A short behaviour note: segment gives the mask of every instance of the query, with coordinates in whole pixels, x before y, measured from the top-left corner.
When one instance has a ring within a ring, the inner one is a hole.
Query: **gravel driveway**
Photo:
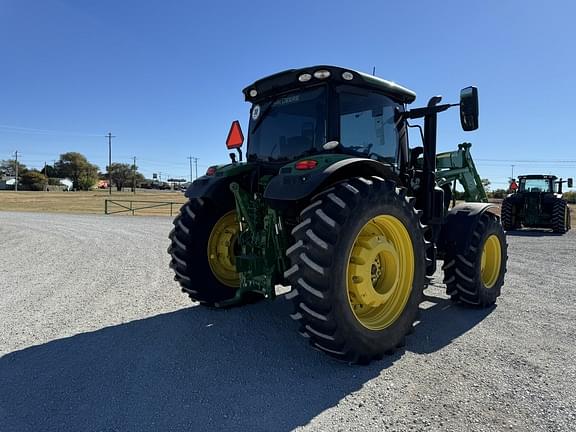
[[[439,272],[433,286],[428,289],[421,320],[404,351],[364,367],[341,364],[307,347],[288,316],[289,306],[283,299],[226,311],[214,311],[192,305],[173,282],[166,252],[171,220],[164,218],[87,216],[0,212],[0,431],[284,431],[290,430],[331,431],[431,430],[446,431],[573,431],[576,417],[576,230],[562,236],[534,231],[508,236],[510,262],[503,295],[494,309],[479,311],[456,306],[446,299]]]

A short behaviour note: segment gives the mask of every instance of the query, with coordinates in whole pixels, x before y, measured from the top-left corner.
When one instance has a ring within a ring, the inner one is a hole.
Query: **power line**
[[[68,136],[87,137],[99,137],[99,134],[91,134],[74,132],[45,129],[30,128],[18,126],[4,125],[0,125],[0,130],[9,133],[16,133],[38,135]]]
[[[576,160],[527,160],[505,159],[490,159],[478,158],[474,158],[475,161],[490,162],[496,162],[519,163],[550,163],[554,164],[559,163],[563,164],[566,163],[576,163]]]

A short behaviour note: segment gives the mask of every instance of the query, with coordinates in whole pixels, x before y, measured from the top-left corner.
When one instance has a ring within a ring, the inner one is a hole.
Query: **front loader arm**
[[[488,202],[486,193],[480,177],[477,171],[469,150],[472,144],[468,143],[463,143],[458,145],[458,150],[449,152],[440,153],[436,155],[436,171],[435,175],[437,183],[440,187],[449,184],[453,184],[456,180],[461,184],[464,189],[464,200],[470,202]]]

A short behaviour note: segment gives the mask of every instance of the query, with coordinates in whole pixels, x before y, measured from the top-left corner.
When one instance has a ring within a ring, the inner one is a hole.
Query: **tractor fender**
[[[185,195],[189,200],[198,199],[208,199],[215,205],[219,207],[226,208],[230,207],[230,202],[234,200],[234,197],[230,189],[230,184],[235,181],[240,183],[244,177],[241,173],[233,176],[208,176],[206,175],[198,178],[187,188]]]
[[[494,204],[488,203],[463,203],[455,206],[449,210],[445,223],[442,227],[438,243],[438,248],[442,255],[446,250],[455,248],[458,251],[465,251],[469,248],[471,240],[471,236],[475,229],[478,222],[483,214],[498,207]]]
[[[231,182],[245,182],[255,168],[254,164],[246,163],[232,163],[230,164],[210,167],[213,168],[212,175],[205,175],[194,180],[190,186],[186,189],[185,196],[189,199],[209,199],[216,205],[221,205],[228,208],[229,200],[233,200],[233,195],[230,189]]]
[[[201,198],[209,198],[211,199],[219,196],[223,191],[228,190],[229,192],[229,185],[232,180],[230,177],[223,177],[207,176],[205,175],[193,181],[191,185],[186,189],[185,196],[190,199]]]
[[[400,184],[400,179],[392,166],[383,163],[372,159],[362,158],[347,158],[338,160],[327,166],[317,169],[300,171],[295,169],[284,172],[282,168],[279,174],[268,183],[264,193],[264,198],[272,208],[283,209],[301,204],[320,191],[341,180],[361,176],[365,177],[376,176],[395,179]]]

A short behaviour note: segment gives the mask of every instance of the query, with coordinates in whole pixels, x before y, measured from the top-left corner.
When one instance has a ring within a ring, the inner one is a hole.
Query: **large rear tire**
[[[393,181],[373,177],[369,179],[357,178],[342,182],[314,197],[308,207],[301,212],[301,223],[292,230],[295,242],[286,252],[293,266],[284,274],[293,287],[286,297],[293,302],[294,312],[291,316],[300,324],[300,332],[315,347],[343,361],[365,364],[405,344],[405,335],[411,332],[426,282],[425,271],[425,242],[418,212],[414,209],[413,200],[405,197],[405,189],[398,189]]]
[[[496,216],[486,211],[477,223],[471,235],[471,242],[465,251],[450,249],[446,253],[443,269],[445,277],[444,281],[447,286],[447,294],[451,296],[452,300],[458,300],[466,304],[479,307],[488,307],[494,304],[501,293],[507,266],[507,244],[503,228]]]
[[[180,214],[174,220],[174,227],[169,236],[171,242],[168,251],[171,256],[170,267],[175,271],[175,280],[179,282],[183,292],[187,293],[191,299],[207,306],[219,307],[219,303],[233,298],[240,283],[239,275],[236,271],[235,266],[234,250],[239,227],[235,210],[232,204],[224,208],[217,207],[207,200],[199,199],[193,199],[182,206]]]
[[[570,218],[570,211],[568,207],[567,202],[562,199],[555,199],[553,206],[552,217],[552,227],[554,232],[562,234],[566,233],[570,228],[571,223]]]

